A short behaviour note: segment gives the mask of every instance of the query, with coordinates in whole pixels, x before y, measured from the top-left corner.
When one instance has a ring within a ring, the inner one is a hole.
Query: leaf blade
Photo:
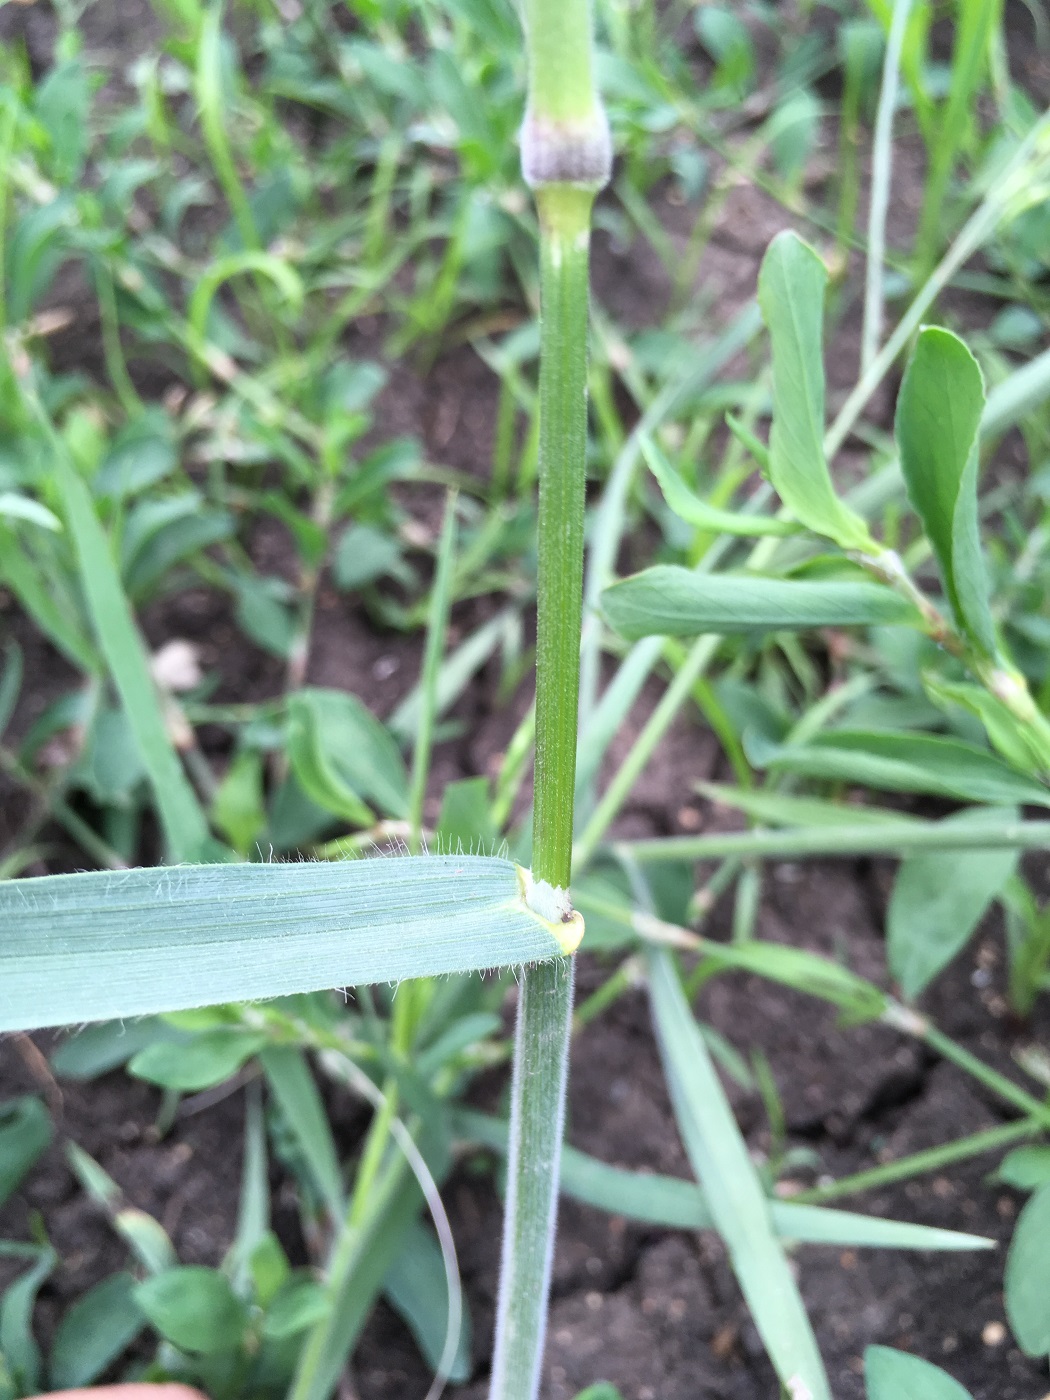
[[[573,949],[582,934],[582,919],[555,927],[539,917],[525,903],[523,874],[512,862],[495,857],[423,856],[325,864],[187,866],[57,876],[0,882],[0,925],[9,930],[0,949],[0,1028],[16,1029],[108,1019],[362,983],[514,965],[556,957]]]
[[[827,271],[815,251],[789,230],[774,238],[763,261],[759,277],[758,300],[772,343],[774,415],[770,436],[769,478],[786,506],[807,528],[832,539],[844,549],[874,550],[874,545],[863,519],[836,497],[824,452],[825,388],[823,361],[823,310]]]
[[[648,952],[649,986],[657,1035],[679,1127],[686,1149],[703,1187],[716,1225],[727,1247],[737,1278],[774,1366],[787,1388],[806,1386],[814,1400],[830,1400],[831,1393],[812,1329],[785,1255],[773,1231],[768,1202],[685,997],[672,959],[666,952]]]
[[[988,597],[988,582],[980,544],[977,505],[977,477],[980,421],[985,407],[984,382],[980,367],[962,340],[942,327],[926,327],[921,331],[901,385],[895,418],[895,433],[909,500],[918,514],[938,560],[942,579],[958,623],[984,652],[994,655],[996,644]]]
[[[877,625],[917,620],[913,608],[903,599],[884,586],[868,582],[800,581],[735,574],[701,574],[678,566],[659,565],[619,581],[603,592],[601,602],[607,619],[616,631],[632,642],[648,635],[694,636],[706,633],[733,635],[782,630],[801,630],[830,626]]]

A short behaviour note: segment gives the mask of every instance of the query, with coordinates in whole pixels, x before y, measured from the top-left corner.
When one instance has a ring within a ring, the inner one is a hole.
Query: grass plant
[[[471,1378],[471,1320],[443,1195],[458,1162],[499,1158],[507,1189],[490,1396],[532,1400],[540,1389],[559,1192],[635,1222],[718,1234],[784,1396],[822,1400],[835,1393],[793,1246],[961,1252],[999,1270],[985,1235],[833,1208],[827,1203],[992,1155],[1000,1182],[1028,1193],[1004,1267],[1007,1320],[1024,1355],[1045,1358],[1050,1215],[1045,1062],[1029,1046],[1009,1075],[950,1033],[922,1000],[993,908],[1004,912],[1009,1007],[1028,1018],[1050,985],[1050,924],[1037,859],[1050,843],[1050,668],[1046,611],[1050,372],[1045,247],[1050,128],[1009,74],[1002,6],[959,0],[946,70],[933,63],[927,0],[842,8],[839,42],[828,45],[801,11],[782,27],[761,6],[647,7],[527,0],[523,23],[489,0],[235,8],[164,0],[156,43],[103,95],[89,12],[61,7],[50,66],[5,42],[0,100],[0,606],[10,627],[0,672],[0,770],[24,806],[0,854],[0,1025],[40,1070],[31,1030],[71,1025],[45,1072],[75,1082],[120,1069],[160,1090],[157,1132],[234,1092],[246,1098],[240,1207],[228,1254],[214,1269],[181,1262],[171,1237],[76,1142],[63,1142],[71,1176],[119,1237],[129,1262],[66,1307],[44,1354],[35,1310],[60,1261],[42,1229],[0,1245],[18,1273],[0,1298],[0,1400],[129,1375],[199,1384],[213,1400],[336,1394],[378,1297],[399,1313],[440,1389]],[[923,1047],[999,1106],[1005,1122],[799,1190],[772,1071],[703,1022],[707,983],[736,973]],[[562,1144],[572,1036],[643,986],[691,1180],[626,1169]],[[898,861],[886,909],[886,978],[862,977],[845,959],[761,936],[769,863],[860,856]],[[684,716],[708,727],[719,752],[718,782],[694,774],[697,810],[733,812],[736,828],[627,838],[617,824],[661,743]],[[343,610],[389,638],[423,636],[418,670],[385,722],[332,677],[324,630]],[[803,231],[772,238],[751,301],[725,309],[702,274],[743,181]],[[536,677],[491,771],[437,783],[435,757],[484,681],[503,705],[534,669]],[[588,291],[592,225],[608,258],[644,244],[670,290],[659,328],[635,329],[613,290]],[[0,1206],[62,1132],[44,1094],[0,1103]],[[875,1345],[865,1355],[867,1400],[964,1400],[962,1385],[918,1356]],[[920,142],[929,158],[913,247],[893,247],[894,140]],[[93,374],[61,367],[67,276],[80,275],[99,331]],[[456,383],[414,438],[390,412],[438,362]],[[825,384],[826,344],[863,299],[857,382]],[[829,202],[813,181],[841,75],[843,174]],[[763,1096],[772,1148],[760,1161],[732,1109],[726,1079]],[[274,1228],[270,1167],[293,1183],[304,1256],[295,1263]],[[260,661],[267,684],[218,692],[220,634]],[[510,1064],[508,1117],[467,1106],[479,1072]],[[361,1103],[369,1124],[349,1155],[330,1122],[326,1093]],[[492,388],[493,440],[475,462],[456,436],[484,393]],[[1007,434],[1032,467],[1021,486],[981,472]],[[874,115],[870,219],[856,230],[861,140]],[[996,299],[990,330],[965,327],[953,289]],[[580,938],[602,971],[596,990],[572,1005]],[[207,599],[200,645],[159,647]],[[32,712],[41,654],[68,679]],[[507,1038],[500,1012],[517,985],[517,1032]]]

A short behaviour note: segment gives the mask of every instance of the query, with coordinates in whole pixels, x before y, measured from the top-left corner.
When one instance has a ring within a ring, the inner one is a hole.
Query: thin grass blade
[[[57,454],[55,467],[71,533],[75,543],[83,589],[96,635],[120,697],[151,783],[170,856],[174,861],[189,861],[205,855],[211,840],[207,822],[171,741],[150,672],[145,649],[123,589],[110,546],[96,514],[88,487],[62,452]]]
[[[831,1400],[831,1391],[813,1332],[786,1256],[774,1230],[769,1204],[681,987],[674,962],[664,950],[647,953],[650,995],[657,1036],[678,1125],[688,1154],[705,1193],[716,1226],[727,1247],[735,1273],[773,1365],[789,1392],[807,1391],[813,1400]]]

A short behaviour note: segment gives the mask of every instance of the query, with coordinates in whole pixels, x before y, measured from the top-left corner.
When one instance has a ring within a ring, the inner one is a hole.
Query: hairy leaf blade
[[[844,549],[871,550],[874,546],[863,519],[836,497],[824,453],[825,387],[823,360],[823,313],[827,270],[816,252],[791,231],[784,231],[773,240],[763,261],[759,278],[758,300],[772,343],[774,415],[770,438],[770,480],[785,504],[805,526],[835,541]]]
[[[900,623],[918,619],[908,603],[883,585],[865,582],[799,581],[734,574],[706,575],[676,566],[658,565],[613,584],[602,595],[602,609],[613,628],[630,641],[651,635],[694,636],[709,633],[731,635],[782,630],[807,630],[815,627]]]
[[[583,921],[553,927],[526,907],[518,866],[495,857],[425,856],[326,864],[191,866],[57,876],[0,882],[0,1030],[19,1029],[123,1017],[363,983],[515,965],[560,956],[578,943]]]
[[[980,544],[977,499],[979,428],[985,405],[983,376],[976,360],[959,337],[939,327],[923,328],[901,384],[895,420],[895,433],[908,494],[934,550],[957,622],[986,653],[994,654],[996,645],[988,598],[988,581]]]

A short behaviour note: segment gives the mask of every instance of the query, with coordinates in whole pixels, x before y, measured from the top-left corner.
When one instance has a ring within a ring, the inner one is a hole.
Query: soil
[[[565,1200],[557,1244],[544,1396],[564,1400],[600,1378],[616,1383],[627,1400],[775,1400],[777,1385],[716,1238],[652,1229]],[[0,1099],[30,1090],[48,1095],[61,1138],[0,1215],[0,1237],[26,1239],[38,1212],[62,1261],[41,1295],[38,1318],[41,1336],[87,1286],[126,1263],[125,1252],[106,1221],[77,1188],[62,1156],[62,1138],[80,1143],[115,1178],[129,1202],[158,1216],[185,1263],[218,1264],[232,1239],[239,1195],[244,1095],[233,1094],[157,1133],[158,1094],[118,1073],[91,1084],[53,1083],[46,1070],[47,1036],[0,1041]],[[1050,1400],[1048,1367],[1024,1360],[1003,1325],[1003,1257],[1023,1197],[988,1180],[996,1160],[977,1159],[959,1168],[842,1202],[843,1207],[987,1235],[1000,1242],[996,1254],[939,1254],[800,1248],[794,1257],[837,1400],[861,1400],[863,1348],[874,1341],[911,1350],[950,1369],[978,1400]],[[958,1071],[893,1032],[877,1027],[839,1028],[832,1011],[748,976],[727,973],[707,985],[697,1002],[698,1014],[744,1053],[767,1056],[783,1106],[787,1148],[806,1150],[812,1163],[792,1171],[801,1186],[843,1175],[1006,1121],[1002,1106]],[[608,1162],[688,1178],[641,990],[628,994],[578,1036],[573,1052],[568,1141]],[[890,866],[876,860],[766,866],[759,936],[840,956],[863,975],[885,981],[882,930]],[[491,460],[496,381],[467,348],[457,348],[425,370],[401,362],[379,400],[381,435],[417,435],[431,459],[482,474]],[[332,589],[321,587],[309,680],[350,690],[387,715],[418,677],[421,639],[384,631]],[[1002,930],[991,922],[930,992],[925,1006],[948,1034],[1014,1078],[1013,1051],[1033,1041],[1048,1043],[1050,1011],[1019,1027],[1004,1015]],[[657,835],[717,826],[725,818],[695,797],[695,782],[716,772],[717,746],[697,722],[682,718],[658,750],[617,824],[624,836]],[[203,665],[221,678],[217,700],[258,700],[280,689],[280,666],[244,641],[222,599],[188,590],[150,612],[144,623],[152,645],[181,635],[204,642]],[[500,1205],[491,1176],[462,1166],[445,1191],[474,1322],[476,1368],[462,1400],[483,1400],[500,1238]],[[781,208],[752,188],[734,188],[705,256],[702,275],[720,324],[752,296],[760,253],[787,218]],[[428,817],[449,779],[491,771],[529,700],[524,691],[499,707],[495,667],[488,667],[455,708],[460,734],[436,750]],[[601,234],[595,238],[594,292],[614,317],[630,327],[655,324],[670,296],[667,275],[643,241],[623,249]],[[401,1322],[380,1304],[352,1363],[353,1392],[362,1400],[398,1400],[425,1393],[430,1378]],[[21,731],[70,680],[69,669],[28,631],[0,595],[0,628],[25,648],[29,684],[15,723]],[[34,5],[5,7],[0,33],[23,25],[35,65],[44,64],[51,33],[47,12]],[[830,408],[855,378],[857,333],[848,316],[831,357]],[[761,1101],[729,1084],[734,1107],[756,1155],[774,1148]],[[914,223],[920,166],[906,147],[899,158],[894,218]],[[288,1182],[274,1169],[275,1226],[296,1258],[303,1258]],[[345,1156],[357,1151],[364,1119],[357,1107],[335,1097],[334,1125]],[[657,211],[671,238],[683,247],[697,213],[656,192]],[[24,818],[27,804],[0,780],[0,849]],[[261,533],[252,546],[257,561],[279,573],[290,556],[280,537]],[[610,760],[621,756],[661,693],[648,688]],[[603,963],[584,952],[578,973],[581,997],[604,979]],[[96,49],[124,43],[95,4]],[[452,622],[465,632],[481,619],[484,602],[458,608]],[[496,1078],[477,1085],[478,1100],[494,1106],[501,1086]],[[719,906],[710,920],[713,934],[728,931],[729,910]],[[222,757],[222,736],[204,735],[211,757]],[[1032,56],[1034,89],[1047,75]]]

